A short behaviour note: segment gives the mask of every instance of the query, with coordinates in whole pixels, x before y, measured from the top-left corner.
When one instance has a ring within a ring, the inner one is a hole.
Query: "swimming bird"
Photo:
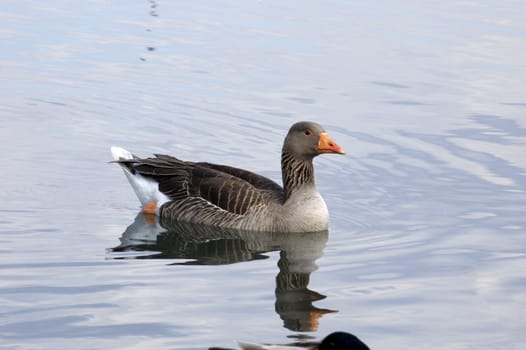
[[[111,151],[115,162],[122,166],[126,176],[136,193],[142,205],[144,214],[159,215],[164,222],[177,221],[197,223],[227,228],[262,231],[291,232],[306,232],[327,230],[329,222],[327,206],[315,186],[313,158],[321,154],[345,154],[344,150],[332,140],[324,129],[318,123],[302,121],[291,126],[284,140],[281,157],[281,164],[283,187],[268,178],[240,168],[203,162],[184,161],[168,155],[157,154],[149,158],[140,158],[120,147],[112,147]]]
[[[297,343],[286,345],[273,345],[257,344],[238,342],[239,346],[244,350],[370,350],[369,347],[354,335],[346,332],[333,332],[326,337],[319,343],[315,343],[311,342],[307,343]]]

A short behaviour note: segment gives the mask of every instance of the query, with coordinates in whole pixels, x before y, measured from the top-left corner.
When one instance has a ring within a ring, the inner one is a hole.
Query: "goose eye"
[[[308,136],[312,134],[312,132],[308,129],[307,130],[306,129],[304,133],[306,133],[304,134]]]

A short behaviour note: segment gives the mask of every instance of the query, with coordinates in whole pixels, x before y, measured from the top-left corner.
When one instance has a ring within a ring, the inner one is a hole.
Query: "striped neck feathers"
[[[288,199],[295,190],[306,185],[309,186],[315,186],[314,172],[312,158],[308,158],[306,159],[295,157],[290,153],[286,151],[283,151],[281,161],[284,196],[284,202]]]

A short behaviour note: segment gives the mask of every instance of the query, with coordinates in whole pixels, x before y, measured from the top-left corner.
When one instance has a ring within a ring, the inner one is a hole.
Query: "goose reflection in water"
[[[314,306],[312,302],[326,298],[325,296],[309,289],[310,274],[317,269],[315,261],[322,256],[328,237],[328,231],[300,233],[259,232],[236,230],[179,222],[159,222],[139,213],[134,221],[123,233],[120,239],[121,244],[110,250],[114,252],[142,251],[148,254],[131,257],[138,259],[184,259],[188,261],[174,263],[173,265],[220,265],[269,258],[263,253],[280,250],[280,258],[278,262],[279,272],[276,277],[276,294],[275,310],[283,321],[286,328],[293,331],[313,331],[317,329],[319,318],[327,313],[337,312],[336,310],[322,309]],[[113,258],[126,258],[121,255]]]

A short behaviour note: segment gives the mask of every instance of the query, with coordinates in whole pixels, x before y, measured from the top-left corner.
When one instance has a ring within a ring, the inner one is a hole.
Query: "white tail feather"
[[[132,159],[134,158],[133,154],[126,150],[120,147],[112,146],[111,148],[111,152],[115,161],[121,160]]]
[[[157,182],[152,179],[143,176],[137,173],[133,174],[124,166],[121,166],[128,180],[135,192],[139,200],[143,206],[154,201],[156,204],[156,214],[159,214],[158,209],[159,211],[160,206],[171,200],[165,195],[159,191]],[[132,159],[135,158],[132,153],[120,147],[111,146],[111,152],[115,161]]]

